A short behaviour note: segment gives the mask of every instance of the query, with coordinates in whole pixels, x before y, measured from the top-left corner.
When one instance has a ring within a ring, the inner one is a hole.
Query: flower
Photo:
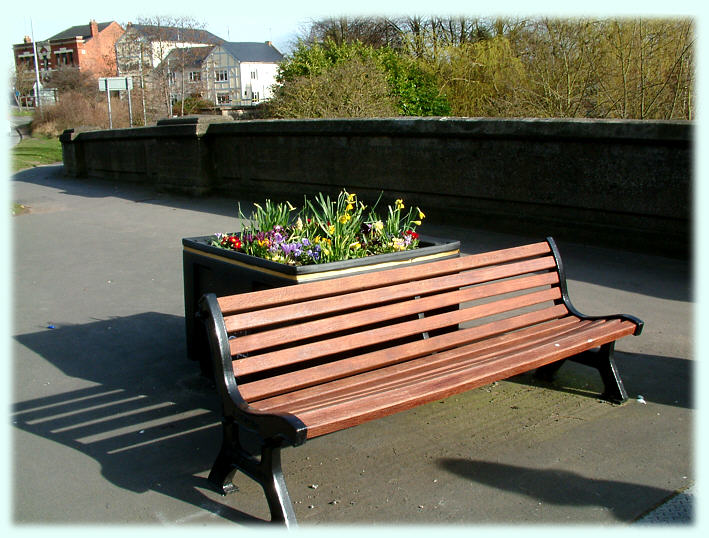
[[[244,223],[240,234],[215,233],[210,243],[215,246],[290,265],[304,265],[337,261],[417,248],[419,237],[413,228],[420,225],[425,215],[418,207],[402,211],[406,207],[400,197],[384,211],[387,219],[382,219],[375,210],[378,202],[370,209],[353,194],[343,191],[334,199],[319,193],[312,201],[306,197],[304,205],[298,212],[290,202],[276,203],[266,200],[265,204],[254,204],[254,211],[249,218],[243,215],[239,207],[239,216]]]

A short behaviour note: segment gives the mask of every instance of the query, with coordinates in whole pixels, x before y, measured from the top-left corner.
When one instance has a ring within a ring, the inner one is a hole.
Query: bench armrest
[[[294,446],[302,444],[306,441],[306,426],[295,416],[284,413],[264,413],[250,407],[240,394],[234,373],[225,324],[216,296],[211,292],[203,296],[199,301],[198,318],[204,323],[209,341],[212,358],[214,379],[221,401],[224,418],[233,420],[248,430],[256,431],[263,439],[278,439]]]
[[[616,314],[601,316],[589,316],[581,313],[575,308],[570,299],[568,291],[564,266],[557,246],[553,238],[547,236],[546,240],[548,243],[555,259],[559,276],[559,282],[563,303],[571,314],[579,318],[586,320],[604,320],[619,319],[629,321],[635,324],[636,328],[633,334],[636,336],[641,334],[645,323],[637,317],[627,314]]]

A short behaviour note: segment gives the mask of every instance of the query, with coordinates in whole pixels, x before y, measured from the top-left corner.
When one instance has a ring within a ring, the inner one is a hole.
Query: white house
[[[225,42],[218,45],[173,49],[158,66],[157,71],[166,73],[172,102],[177,102],[191,95],[198,95],[214,103],[217,108],[226,109],[251,106],[272,98],[279,63],[284,60],[282,54],[269,42]]]
[[[283,56],[270,41],[266,42],[228,42],[215,46],[202,64],[202,76],[206,92],[204,96],[222,108],[250,106],[272,97],[272,86],[276,84],[276,76],[279,63],[283,61]]]
[[[117,71],[119,75],[137,75],[141,70],[141,62],[143,69],[149,71],[158,66],[168,55],[173,49],[214,45],[226,42],[224,40],[205,30],[167,26],[136,24],[128,23],[125,32],[116,42]]]

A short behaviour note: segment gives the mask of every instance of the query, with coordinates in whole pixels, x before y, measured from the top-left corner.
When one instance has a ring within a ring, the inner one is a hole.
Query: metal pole
[[[105,80],[107,97],[108,109],[109,125],[109,129],[112,129],[112,117],[111,108],[110,91],[109,87],[108,80]]]
[[[134,126],[133,125],[133,120],[132,105],[131,96],[130,85],[128,79],[128,77],[125,78],[126,86],[128,98],[129,110],[129,119],[130,127]],[[131,79],[132,81],[132,76]]]
[[[141,93],[142,98],[143,118],[143,125],[145,126],[147,125],[146,112],[145,87],[144,83],[143,68],[143,44],[141,41],[140,46],[140,71]]]
[[[41,103],[40,90],[40,85],[39,68],[36,43],[34,36],[32,19],[30,17],[31,30],[33,47],[35,70],[36,86],[35,95],[36,101],[36,105],[39,109],[41,118],[43,114]]]

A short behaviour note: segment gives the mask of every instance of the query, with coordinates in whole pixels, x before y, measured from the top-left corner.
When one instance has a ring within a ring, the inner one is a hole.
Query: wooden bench
[[[201,298],[199,318],[206,322],[223,413],[223,444],[208,478],[225,494],[235,489],[231,479],[238,469],[261,484],[268,500],[272,521],[295,524],[295,516],[280,466],[280,448],[302,444],[308,440],[532,370],[549,378],[567,358],[598,368],[604,385],[603,397],[618,403],[628,398],[612,357],[616,339],[641,332],[644,323],[631,315],[585,316],[574,309],[568,297],[563,266],[554,240],[441,261],[298,285],[218,298],[211,293]],[[253,448],[242,442],[247,434],[257,442]]]

